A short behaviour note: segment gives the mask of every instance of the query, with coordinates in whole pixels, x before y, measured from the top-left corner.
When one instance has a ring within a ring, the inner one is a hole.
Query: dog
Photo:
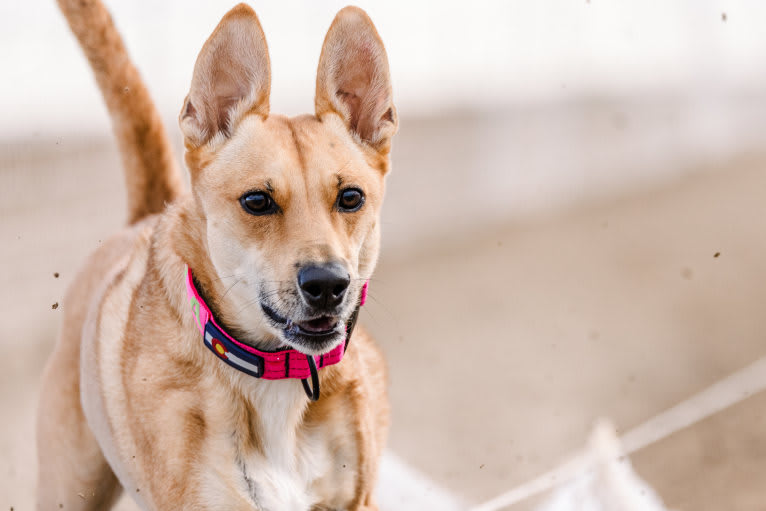
[[[38,414],[38,510],[107,510],[124,490],[145,510],[376,510],[374,487],[389,420],[384,359],[371,337],[354,323],[379,254],[381,209],[392,138],[398,127],[385,48],[373,24],[363,10],[349,6],[338,12],[324,40],[316,80],[315,114],[290,118],[269,113],[270,63],[265,37],[255,11],[241,3],[226,14],[200,51],[179,120],[191,186],[186,192],[159,115],[105,7],[97,0],[58,0],[60,6],[91,65],[109,111],[125,168],[128,202],[128,226],[100,246],[77,275],[63,300],[64,319],[55,349],[45,369]]]

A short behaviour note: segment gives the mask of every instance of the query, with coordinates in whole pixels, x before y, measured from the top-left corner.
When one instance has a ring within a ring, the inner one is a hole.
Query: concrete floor
[[[516,224],[437,247],[427,247],[413,260],[395,265],[382,264],[373,288],[374,300],[365,323],[386,343],[393,380],[394,425],[390,446],[415,465],[472,501],[483,500],[536,476],[582,445],[595,419],[610,416],[623,432],[766,354],[766,318],[761,311],[766,299],[766,249],[760,220],[766,213],[764,159],[743,158],[725,169],[714,169],[665,187]],[[685,454],[675,452],[681,458],[656,470],[643,452],[637,456],[639,473],[662,490],[661,477],[689,479],[688,489],[696,487],[695,478],[707,473],[704,463],[686,463]],[[717,465],[766,465],[766,456],[757,449],[739,449],[721,441],[716,449]],[[720,509],[711,499],[697,499],[688,507],[677,489],[667,492],[667,504],[680,510]],[[757,421],[729,421],[744,438],[759,439]],[[720,482],[718,501],[729,499],[737,479]]]
[[[620,430],[627,430],[765,354],[766,248],[762,219],[766,217],[766,155],[749,155],[718,163],[670,182],[544,214],[487,221],[480,217],[448,236],[397,238],[396,226],[409,191],[399,184],[390,187],[383,255],[361,321],[376,335],[388,356],[393,406],[392,450],[417,469],[472,504],[483,501],[545,471],[583,444],[594,421],[603,415],[612,418]],[[120,224],[124,215],[123,188],[113,145],[59,144],[53,140],[37,150],[12,146],[0,156],[0,236],[2,251],[0,306],[6,319],[0,339],[0,417],[0,509],[32,510],[35,465],[33,426],[38,377],[53,341],[61,312],[63,291],[85,255]],[[765,395],[758,395],[636,453],[633,459],[638,473],[657,489],[669,507],[683,511],[763,509],[766,491],[759,478],[766,464]],[[437,196],[426,196],[414,210],[444,207]],[[530,509],[529,501],[511,509]]]
[[[634,467],[658,492],[672,508],[680,510],[763,510],[766,497],[763,481],[764,467],[766,458],[766,392],[761,392],[724,411],[642,450],[633,456]]]

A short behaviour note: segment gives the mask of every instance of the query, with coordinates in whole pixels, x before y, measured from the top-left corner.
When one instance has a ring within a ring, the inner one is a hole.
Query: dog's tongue
[[[317,332],[323,332],[328,331],[334,328],[335,324],[335,319],[331,317],[321,317],[313,320],[300,323],[300,327],[305,330],[312,333]]]

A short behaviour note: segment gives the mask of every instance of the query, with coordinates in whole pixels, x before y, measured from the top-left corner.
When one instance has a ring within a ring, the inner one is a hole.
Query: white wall
[[[766,1],[676,0],[549,0],[527,1],[480,0],[471,2],[379,1],[363,0],[356,2],[371,14],[388,48],[398,104],[402,115],[468,108],[493,108],[500,104],[540,101],[582,95],[632,95],[674,91],[689,95],[726,94],[750,90],[764,90],[766,76]],[[2,72],[0,103],[0,138],[55,134],[63,128],[88,133],[101,131],[108,125],[88,69],[53,0],[0,3],[0,68]],[[233,1],[131,0],[106,0],[165,116],[174,117],[186,91],[196,54],[209,33]],[[311,110],[315,69],[323,36],[335,12],[347,2],[342,0],[252,2],[268,35],[273,65],[273,110],[291,114]]]
[[[487,224],[666,182],[684,174],[723,165],[739,154],[766,149],[766,1],[674,0],[566,0],[442,2],[361,0],[357,2],[371,14],[388,48],[397,105],[403,122],[393,152],[396,178],[390,179],[389,200],[402,204],[423,200],[422,190],[429,190],[431,203],[412,219],[400,208],[386,211],[387,246],[405,246],[426,236],[449,236]],[[112,140],[107,116],[89,69],[53,0],[0,3],[0,113],[0,149],[22,158],[48,143]],[[197,52],[233,1],[106,0],[168,123],[173,141],[181,141],[174,119],[186,93]],[[252,2],[267,34],[273,65],[272,111],[293,114],[312,110],[316,64],[326,29],[346,0]],[[464,194],[482,198],[468,205],[469,214],[452,206]]]

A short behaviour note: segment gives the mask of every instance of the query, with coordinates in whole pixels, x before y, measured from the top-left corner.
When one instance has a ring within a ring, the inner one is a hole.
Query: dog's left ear
[[[350,6],[341,10],[336,16],[325,38],[318,67],[315,103],[316,116],[320,118],[328,114],[337,114],[344,120],[350,132],[363,142],[383,153],[389,153],[391,138],[396,131],[398,123],[396,112],[392,99],[392,92],[387,55],[383,44],[371,20],[363,10]]]

